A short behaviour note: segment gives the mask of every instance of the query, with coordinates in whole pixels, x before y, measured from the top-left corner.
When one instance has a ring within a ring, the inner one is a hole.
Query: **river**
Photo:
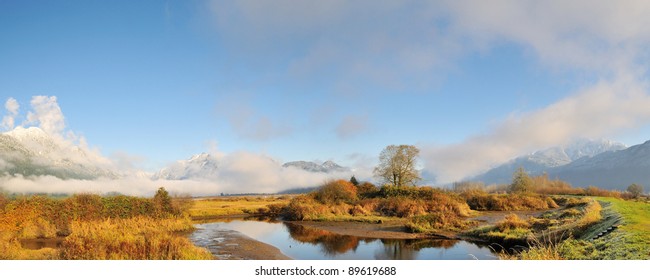
[[[218,257],[219,248],[238,245],[228,241],[223,237],[228,233],[237,232],[261,242],[271,245],[277,248],[285,255],[293,259],[304,260],[445,260],[454,260],[497,259],[489,247],[465,241],[440,239],[388,239],[366,238],[336,234],[326,231],[289,223],[277,221],[233,220],[196,224],[197,230],[189,235],[190,240],[198,246],[207,248]]]

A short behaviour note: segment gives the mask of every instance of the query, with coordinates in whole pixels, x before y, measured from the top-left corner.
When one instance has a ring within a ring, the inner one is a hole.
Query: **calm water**
[[[235,221],[207,223],[195,225],[199,229],[188,236],[196,245],[204,247],[212,247],[219,243],[224,242],[223,233],[235,231],[280,249],[282,253],[293,259],[306,260],[371,260],[375,259],[386,260],[448,260],[497,259],[488,247],[463,241],[431,239],[405,240],[365,238],[336,234],[326,231],[275,221],[255,221],[233,220]]]

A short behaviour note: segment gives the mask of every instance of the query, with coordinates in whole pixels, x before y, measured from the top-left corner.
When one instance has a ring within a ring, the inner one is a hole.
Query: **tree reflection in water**
[[[353,236],[336,234],[328,231],[303,226],[290,223],[284,223],[288,230],[290,235],[294,240],[319,246],[324,254],[331,256],[335,256],[339,254],[343,254],[351,251],[355,252],[361,242],[368,243],[379,241],[383,244],[383,249],[374,254],[376,259],[400,260],[409,260],[416,259],[419,251],[426,248],[442,248],[446,249],[451,248],[458,242],[457,240],[435,239],[386,239],[362,238]]]

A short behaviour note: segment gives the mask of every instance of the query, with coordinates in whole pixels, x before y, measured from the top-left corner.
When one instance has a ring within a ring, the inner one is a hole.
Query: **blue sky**
[[[446,181],[458,179],[518,155],[583,137],[613,139],[632,145],[648,140],[650,119],[647,86],[648,5],[641,2],[611,5],[606,1],[544,1],[498,1],[487,3],[476,1],[1,1],[0,6],[0,95],[2,103],[13,97],[21,106],[14,125],[23,125],[33,96],[54,96],[65,118],[65,129],[82,136],[105,156],[128,155],[139,166],[152,172],[168,163],[208,150],[228,154],[243,151],[268,156],[283,162],[297,160],[334,160],[343,164],[372,166],[383,147],[392,144],[415,144],[422,150],[422,167]],[[1,115],[12,115],[6,107]]]

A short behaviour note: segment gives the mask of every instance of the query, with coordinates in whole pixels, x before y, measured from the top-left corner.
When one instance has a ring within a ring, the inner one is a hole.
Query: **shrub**
[[[379,203],[377,207],[378,212],[385,216],[408,217],[412,217],[418,215],[422,215],[426,214],[426,209],[424,205],[421,201],[417,201],[412,199],[401,197],[394,197],[390,198],[382,199]]]
[[[589,196],[609,197],[620,198],[621,198],[621,193],[616,191],[612,191],[601,189],[597,187],[593,186],[589,186],[585,191],[585,194]]]
[[[153,198],[154,207],[156,215],[160,217],[165,217],[170,215],[174,216],[180,214],[178,210],[172,205],[172,200],[169,194],[164,187],[160,187],[157,191]]]
[[[347,181],[343,180],[337,180],[328,182],[317,190],[315,194],[315,198],[319,201],[323,203],[333,203],[352,202],[357,200],[357,188],[351,183]]]
[[[643,186],[636,184],[630,184],[632,185],[628,186],[627,191],[628,192],[632,195],[633,198],[637,198],[642,194],[644,190]]]
[[[463,192],[460,196],[466,199],[467,203],[472,210],[485,211],[507,211],[530,210],[543,210],[553,208],[557,208],[558,206],[552,198],[541,195],[531,194],[512,194],[508,195],[490,194],[480,191],[471,191],[467,192]]]
[[[378,194],[379,190],[375,185],[369,182],[364,182],[357,185],[357,188],[358,196],[362,198],[370,198],[374,197]]]
[[[104,209],[104,205],[101,196],[97,195],[89,194],[76,194],[71,197],[65,200],[65,208],[69,217],[73,220],[82,220],[87,221],[101,219],[103,216]]]
[[[509,192],[514,193],[520,193],[527,192],[531,190],[533,185],[533,182],[529,176],[526,172],[521,166],[518,170],[514,173],[512,182],[510,186],[509,187]]]
[[[371,214],[372,213],[365,208],[359,205],[355,205],[351,210],[350,208],[350,214],[353,216],[366,216]]]
[[[317,218],[317,217],[326,213],[324,206],[319,204],[312,198],[308,196],[298,196],[290,201],[283,214],[284,217],[290,220],[312,220]]]

